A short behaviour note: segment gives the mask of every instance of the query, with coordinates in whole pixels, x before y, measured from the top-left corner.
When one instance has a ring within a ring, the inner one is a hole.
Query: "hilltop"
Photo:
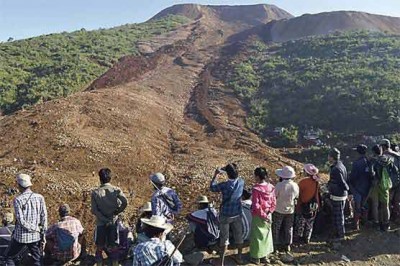
[[[396,34],[400,34],[400,18],[370,14],[362,12],[339,11],[335,12],[327,12],[316,14],[308,14],[289,19],[274,21],[266,25],[261,32],[261,33],[267,40],[275,42],[283,42],[298,39],[309,36],[324,35],[330,34],[337,31],[341,32],[355,30],[365,30],[369,31]]]
[[[184,16],[191,19],[196,20],[205,17],[213,17],[221,20],[225,22],[246,24],[245,25],[255,26],[266,23],[270,21],[284,19],[293,17],[290,13],[273,5],[260,4],[256,5],[238,6],[216,6],[210,5],[206,6],[197,4],[182,4],[178,5],[175,5],[164,10],[154,16],[151,20],[163,18],[172,15]]]

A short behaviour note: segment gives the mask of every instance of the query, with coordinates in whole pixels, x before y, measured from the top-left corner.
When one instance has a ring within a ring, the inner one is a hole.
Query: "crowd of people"
[[[216,170],[210,183],[209,192],[221,194],[221,202],[218,211],[205,195],[200,195],[197,200],[197,210],[187,215],[188,229],[183,235],[182,241],[172,243],[171,234],[177,217],[181,214],[183,205],[176,191],[166,186],[166,177],[161,173],[152,174],[149,178],[154,190],[151,200],[142,207],[140,216],[133,228],[126,225],[122,214],[127,207],[128,201],[121,189],[111,184],[112,174],[110,169],[104,168],[99,171],[100,186],[91,192],[91,210],[96,219],[94,240],[96,247],[95,258],[97,265],[102,265],[105,254],[113,266],[118,265],[122,259],[131,258],[133,266],[170,265],[179,265],[184,262],[196,266],[204,260],[203,251],[218,250],[220,259],[215,262],[219,265],[226,265],[226,254],[230,245],[238,250],[233,259],[239,264],[244,264],[243,249],[245,244],[249,244],[250,250],[249,255],[251,264],[268,264],[270,254],[277,250],[290,255],[292,243],[307,244],[312,240],[314,222],[324,204],[331,210],[333,232],[330,241],[340,242],[345,240],[345,209],[351,197],[354,207],[354,230],[358,230],[370,220],[371,225],[382,231],[389,231],[391,221],[400,222],[400,154],[396,146],[391,146],[390,141],[386,139],[371,148],[372,156],[367,156],[368,147],[362,143],[355,148],[360,157],[353,164],[349,175],[341,159],[341,152],[336,147],[329,151],[330,176],[328,183],[328,205],[321,200],[319,168],[309,163],[303,166],[302,178],[298,184],[293,180],[297,177],[295,170],[289,165],[274,171],[279,180],[274,186],[268,171],[262,167],[255,168],[251,189],[246,188],[245,180],[239,175],[238,166],[232,163]],[[48,263],[52,265],[63,265],[84,258],[86,249],[85,230],[80,221],[72,216],[72,210],[68,204],[64,203],[59,206],[59,221],[48,227],[47,211],[44,197],[32,191],[31,177],[26,174],[17,174],[16,179],[19,193],[13,200],[14,211],[4,212],[2,216],[3,226],[0,230],[0,254],[4,265],[11,266],[20,263],[28,254],[32,265],[38,266]],[[186,247],[181,249],[181,244],[186,241]],[[226,175],[227,180],[217,181]]]

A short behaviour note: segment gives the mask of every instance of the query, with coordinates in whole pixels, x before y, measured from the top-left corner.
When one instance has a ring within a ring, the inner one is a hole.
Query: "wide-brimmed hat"
[[[168,234],[173,228],[173,226],[171,224],[167,223],[166,219],[163,217],[155,215],[152,215],[150,219],[144,218],[141,219],[141,222],[147,225],[161,229],[164,229]]]
[[[291,179],[295,177],[296,176],[295,171],[292,166],[285,166],[284,168],[280,169],[278,169],[275,171],[276,175],[284,179]]]
[[[319,173],[319,170],[315,165],[311,164],[305,164],[304,166],[304,170],[307,174],[311,175],[315,175]]]
[[[150,179],[153,183],[157,184],[162,185],[164,184],[166,179],[165,180],[165,176],[161,173],[155,173],[150,175]]]
[[[202,203],[209,203],[209,201],[207,196],[202,195],[197,198],[197,203],[201,204]]]
[[[16,179],[17,182],[20,186],[24,188],[28,188],[28,187],[32,186],[31,179],[31,177],[29,175],[25,174],[17,174]]]
[[[152,212],[152,209],[151,202],[147,202],[142,206],[141,211],[144,212]]]
[[[319,170],[315,165],[311,164],[305,164],[304,166],[304,170],[308,175],[313,176],[311,177],[315,180],[319,180],[320,178],[318,174],[319,172]]]

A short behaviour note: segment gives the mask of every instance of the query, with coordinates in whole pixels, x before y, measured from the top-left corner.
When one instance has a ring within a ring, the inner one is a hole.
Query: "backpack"
[[[58,245],[59,250],[62,251],[66,251],[70,249],[75,242],[75,238],[74,237],[70,232],[65,229],[61,228],[57,228],[56,231],[56,237]]]
[[[207,214],[207,230],[210,236],[210,240],[213,241],[217,240],[219,238],[220,234],[219,221],[217,212],[209,207]]]
[[[382,190],[387,191],[385,190],[390,190],[392,187],[393,186],[392,181],[389,170],[387,169],[391,167],[383,167],[382,172],[382,177],[379,183],[379,188]]]
[[[178,211],[178,207],[173,198],[169,195],[165,193],[164,193],[160,194],[160,195],[163,200],[172,211],[176,212]]]

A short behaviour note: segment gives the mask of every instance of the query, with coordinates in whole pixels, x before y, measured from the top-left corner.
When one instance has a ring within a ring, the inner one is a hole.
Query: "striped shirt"
[[[32,243],[40,241],[41,237],[41,232],[45,233],[44,232],[47,228],[47,212],[46,208],[45,201],[42,195],[33,192],[28,188],[21,194],[14,199],[14,208],[16,216],[16,223],[13,235],[13,239],[20,243]]]

